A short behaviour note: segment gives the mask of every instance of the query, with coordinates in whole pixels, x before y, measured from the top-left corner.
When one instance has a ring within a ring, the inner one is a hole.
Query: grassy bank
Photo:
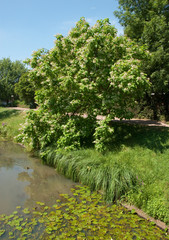
[[[45,163],[52,165],[57,168],[58,171],[75,181],[78,181],[89,186],[93,190],[100,190],[104,195],[106,200],[109,201],[120,199],[131,203],[142,209],[153,217],[161,220],[169,224],[169,157],[169,129],[161,127],[148,127],[136,125],[128,125],[120,123],[113,123],[115,129],[114,140],[112,143],[112,151],[111,151],[104,155],[100,154],[92,149],[87,149],[66,153],[61,152],[61,153],[56,152],[55,149],[48,149],[43,156]]]
[[[169,224],[169,161],[168,157],[169,153],[169,129],[161,127],[149,127],[134,125],[128,125],[120,123],[113,123],[115,131],[111,151],[103,155],[92,149],[84,149],[77,151],[56,153],[56,149],[48,148],[45,152],[41,154],[45,163],[56,167],[59,172],[72,179],[87,185],[93,190],[98,190],[102,192],[106,200],[109,201],[120,199],[131,203],[142,209],[150,215],[163,221]],[[17,135],[20,124],[24,122],[24,118],[25,112],[14,110],[9,110],[4,108],[0,108],[0,133],[11,138]]]
[[[13,109],[3,108],[5,107],[0,107],[0,134],[2,137],[6,137],[6,138],[14,140],[14,137],[18,135],[19,133],[20,124],[24,123],[25,111],[21,111]]]

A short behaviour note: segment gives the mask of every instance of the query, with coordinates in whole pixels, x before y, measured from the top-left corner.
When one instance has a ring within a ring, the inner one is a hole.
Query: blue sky
[[[30,58],[33,51],[42,48],[51,49],[54,45],[55,36],[53,35],[60,34],[66,36],[71,28],[75,26],[75,24],[81,17],[85,17],[88,22],[92,25],[99,19],[109,18],[112,25],[114,25],[118,30],[119,35],[123,33],[123,28],[118,23],[118,19],[114,17],[113,13],[118,7],[118,0],[45,0],[0,0],[0,59],[10,57],[11,61],[20,60],[25,60],[26,58]]]

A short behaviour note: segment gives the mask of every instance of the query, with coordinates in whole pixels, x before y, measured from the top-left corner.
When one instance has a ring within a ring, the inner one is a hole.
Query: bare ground
[[[119,122],[131,124],[138,124],[148,126],[166,127],[169,127],[169,123],[168,125],[166,122],[157,121],[148,119],[137,119],[125,120],[121,120],[117,118],[116,118],[111,121],[115,122]],[[8,107],[8,109],[22,110],[24,111],[33,110],[28,108],[14,107]],[[99,115],[97,117],[98,120],[102,120],[106,117]],[[85,115],[84,113],[84,117],[87,117],[86,113]],[[33,109],[36,110],[38,109]]]

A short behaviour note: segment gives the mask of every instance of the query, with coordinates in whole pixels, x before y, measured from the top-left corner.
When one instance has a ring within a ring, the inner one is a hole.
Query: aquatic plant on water
[[[76,239],[80,240],[97,239],[109,240],[114,239],[136,239],[167,240],[169,237],[166,233],[158,228],[152,223],[145,220],[130,212],[121,206],[113,205],[106,205],[102,199],[102,195],[96,192],[91,193],[91,192],[87,187],[77,186],[76,189],[72,189],[73,193],[73,197],[71,197],[66,194],[62,194],[62,203],[60,200],[56,200],[56,204],[51,207],[47,206],[43,203],[37,201],[37,206],[33,209],[21,209],[19,206],[15,212],[9,216],[3,215],[0,216],[0,235],[1,239],[18,239],[22,240],[31,239]]]

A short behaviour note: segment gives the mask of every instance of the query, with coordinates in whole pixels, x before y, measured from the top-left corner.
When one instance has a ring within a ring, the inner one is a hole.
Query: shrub
[[[50,51],[42,49],[34,53],[32,59],[26,61],[29,63],[32,70],[28,73],[30,81],[36,90],[35,94],[37,103],[40,107],[35,113],[29,113],[23,130],[22,137],[23,141],[30,139],[30,143],[34,149],[41,149],[54,143],[57,148],[75,149],[94,142],[95,146],[98,151],[106,151],[106,146],[111,140],[111,136],[113,132],[109,125],[109,120],[115,117],[124,118],[131,118],[131,113],[127,110],[134,105],[136,98],[141,97],[149,85],[148,79],[142,70],[142,61],[148,57],[148,53],[145,47],[139,47],[133,42],[125,37],[117,37],[115,28],[111,26],[108,19],[102,20],[98,20],[94,26],[91,28],[84,18],[82,18],[70,32],[68,36],[57,35],[55,45]],[[106,116],[106,120],[96,125],[97,115],[102,115]],[[86,118],[84,122],[83,119],[85,114]],[[90,135],[92,140],[88,141]]]

